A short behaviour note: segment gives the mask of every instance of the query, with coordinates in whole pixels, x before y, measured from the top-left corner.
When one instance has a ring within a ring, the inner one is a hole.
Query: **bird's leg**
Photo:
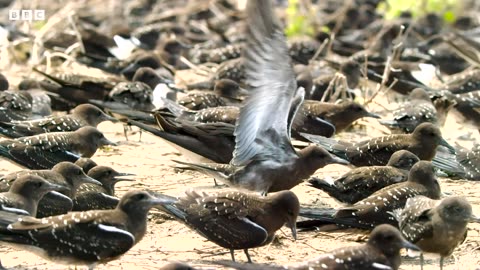
[[[420,258],[421,270],[423,270],[424,258],[423,251],[420,255]]]
[[[143,133],[142,129],[139,129],[139,142],[141,142],[142,135]]]
[[[232,249],[230,249],[230,251],[231,257],[233,262],[235,262],[234,250]]]
[[[248,249],[244,249],[244,254],[245,252],[248,262],[248,263],[252,263],[252,261],[248,252]]]
[[[127,131],[128,127],[125,123],[123,126],[124,135],[126,139],[127,142],[128,140]]]
[[[444,258],[442,255],[440,258],[440,270],[444,269],[443,268],[443,264]]]

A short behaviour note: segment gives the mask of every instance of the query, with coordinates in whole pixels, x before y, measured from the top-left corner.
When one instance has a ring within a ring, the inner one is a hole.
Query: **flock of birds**
[[[323,16],[320,22],[331,29],[331,33],[319,30],[311,37],[287,39],[275,5],[269,0],[249,0],[243,12],[227,0],[201,1],[166,1],[128,1],[119,14],[116,6],[103,18],[79,9],[74,18],[74,31],[54,31],[35,38],[9,25],[3,25],[11,45],[32,38],[43,45],[46,65],[35,66],[32,71],[43,79],[28,78],[13,87],[6,76],[0,76],[0,135],[0,156],[26,169],[0,177],[0,243],[34,251],[49,259],[69,264],[94,266],[117,259],[140,241],[147,231],[147,214],[151,208],[157,208],[193,229],[207,239],[230,251],[233,262],[220,262],[221,266],[239,269],[400,269],[402,249],[440,254],[440,265],[466,239],[468,222],[479,222],[467,198],[443,195],[436,175],[456,179],[480,180],[480,146],[467,149],[453,146],[443,138],[440,130],[448,113],[453,110],[464,121],[480,131],[480,61],[479,22],[468,16],[460,17],[450,26],[444,26],[439,16],[431,13],[415,21],[407,11],[388,23],[375,11],[380,1],[368,0],[351,1],[346,5],[333,1],[318,1],[316,11]],[[188,160],[176,160],[179,169],[199,171],[230,187],[215,193],[189,190],[180,198],[151,191],[129,191],[120,198],[115,197],[115,183],[132,180],[132,176],[95,163],[91,158],[100,147],[117,146],[95,127],[104,121],[123,122],[126,137],[132,125],[153,134],[175,146]],[[295,266],[280,266],[235,263],[234,250],[242,250],[251,264],[248,249],[268,245],[282,226],[290,227],[293,239],[301,231],[316,230],[331,231],[355,228],[371,231],[366,244],[342,248]],[[369,80],[380,84],[372,99],[383,89],[408,96],[388,121],[353,100],[368,95],[360,91],[360,82]],[[392,130],[392,135],[352,142],[331,138],[364,117],[374,118]],[[307,181],[310,186],[321,190],[346,205],[337,209],[301,207],[298,197],[290,189]],[[215,63],[217,67],[206,80],[179,86],[175,84],[176,72],[189,68],[202,73]],[[66,62],[71,61],[102,71],[104,75],[97,77],[52,67],[56,62],[50,50]],[[309,177],[328,164],[340,164],[351,167],[350,171],[333,181]],[[421,68],[424,75],[432,66],[442,79],[442,84],[435,86],[423,83],[415,74]],[[170,264],[164,269],[190,269],[188,265]],[[71,113],[52,115],[52,110]]]

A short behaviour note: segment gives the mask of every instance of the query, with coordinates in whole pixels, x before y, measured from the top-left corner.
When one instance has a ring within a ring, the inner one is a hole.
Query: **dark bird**
[[[40,86],[47,91],[51,93],[50,97],[52,98],[52,108],[58,110],[68,110],[80,104],[85,103],[92,99],[102,100],[105,99],[116,84],[123,80],[113,77],[96,77],[80,74],[75,74],[64,72],[55,72],[48,74],[35,68],[33,70],[39,73],[49,80],[40,81]]]
[[[397,134],[370,139],[355,143],[345,142],[308,134],[301,134],[310,141],[318,144],[324,147],[330,152],[342,158],[347,160],[352,164],[356,166],[365,166],[386,165],[391,155],[398,150],[408,150],[414,154],[422,160],[432,160],[436,153],[436,148],[440,145],[447,147],[453,153],[455,153],[455,149],[443,139],[439,128],[430,123],[422,123],[410,134]]]
[[[147,212],[153,207],[159,206],[162,201],[143,191],[130,191],[123,196],[115,210],[95,210],[83,212],[73,212],[63,215],[38,219],[31,217],[22,217],[8,226],[9,233],[0,233],[0,241],[17,246],[21,246],[47,259],[70,264],[88,265],[91,270],[96,264],[105,263],[117,259],[129,250],[142,239],[146,232],[147,224]],[[0,214],[0,220],[4,215]]]
[[[88,173],[90,169],[94,168],[95,167],[99,165],[96,162],[89,158],[85,158],[81,157],[83,158],[79,158],[74,164],[82,168],[82,170],[86,173]]]
[[[283,269],[292,270],[314,270],[329,269],[342,270],[355,269],[370,270],[387,269],[398,270],[401,263],[401,257],[400,250],[404,248],[412,250],[420,250],[417,246],[407,241],[395,227],[387,224],[377,226],[372,231],[366,244],[336,249],[328,253],[320,255],[318,258],[290,266],[257,265],[249,264],[242,264],[231,262],[219,262],[219,264],[224,265],[230,268],[241,270],[279,270]]]
[[[214,194],[198,193],[194,191],[187,191],[185,197],[175,198],[161,194],[155,195],[164,200],[162,209],[209,240],[229,250],[234,261],[234,250],[243,249],[249,262],[252,262],[247,249],[263,246],[270,243],[274,238],[275,234],[283,225],[287,225],[292,231],[292,235],[296,240],[296,229],[295,224],[300,206],[297,196],[292,191],[283,191],[269,195],[265,197],[254,194],[237,191],[224,191]]]
[[[480,180],[480,144],[476,144],[470,151],[466,149],[462,149],[458,152],[456,157],[457,161],[463,169],[464,173],[465,171],[464,177],[471,180]]]
[[[453,253],[454,249],[464,241],[467,235],[467,226],[468,222],[479,222],[478,218],[472,214],[472,207],[466,199],[461,197],[448,197],[441,200],[433,200],[424,196],[419,196],[408,199],[404,208],[395,210],[394,214],[398,221],[400,230],[406,239],[417,245],[423,252],[440,254],[440,269],[443,269],[443,262],[444,258],[449,256]],[[423,253],[421,256],[423,266]]]
[[[21,215],[25,215],[36,216],[39,201],[44,197],[44,195],[51,191],[60,191],[64,189],[62,186],[53,184],[38,176],[32,175],[25,175],[20,177],[13,183],[8,191],[0,193],[0,211],[6,211]]]
[[[155,89],[155,87],[159,84],[165,84],[170,88],[174,88],[174,80],[172,76],[171,78],[171,74],[169,74],[165,75],[149,67],[142,67],[138,69],[137,69],[132,79],[132,81],[137,82],[142,82],[150,86],[151,89]]]
[[[164,108],[161,108],[159,112],[160,113],[164,112],[164,116],[173,116],[179,119],[199,122],[206,123],[210,123],[221,122],[230,124],[234,125],[235,124],[240,112],[240,108],[236,106],[226,106],[212,107],[201,109],[197,111],[189,109],[173,101],[163,98]]]
[[[31,119],[32,115],[32,104],[33,100],[31,95],[27,92],[23,91],[12,91],[9,90],[5,91],[0,91],[0,121],[3,122],[19,121]]]
[[[164,117],[159,114],[155,115],[158,123],[158,127],[154,127],[137,121],[129,121],[130,124],[137,126],[146,131],[165,140],[190,160],[194,162],[207,162],[228,163],[232,158],[235,145],[234,129],[233,125],[220,122],[216,123],[201,123],[185,120]]]
[[[273,13],[270,1],[249,1],[247,7],[247,44],[244,52],[246,79],[251,88],[251,94],[241,109],[234,133],[236,142],[233,158],[229,164],[188,164],[181,162],[189,168],[199,170],[211,175],[216,179],[233,186],[240,187],[265,194],[269,192],[287,190],[297,185],[312,174],[318,169],[332,163],[347,164],[344,160],[334,158],[323,149],[314,145],[309,146],[297,152],[291,144],[290,133],[292,123],[303,102],[304,90],[296,86],[295,74],[289,58],[285,37],[278,21]]]
[[[316,118],[320,118],[327,121],[335,126],[336,134],[344,130],[350,126],[355,121],[361,118],[366,117],[380,118],[381,117],[373,113],[367,111],[364,106],[354,102],[343,102],[338,104],[322,102],[313,100],[305,100],[300,112],[304,114],[307,118],[311,117]],[[307,129],[303,128],[300,130],[305,129],[301,132],[309,133]]]
[[[13,162],[18,165],[31,169],[50,169],[58,163],[64,161],[74,162],[81,157],[86,157],[90,158],[94,155],[98,148],[107,145],[118,145],[109,140],[97,129],[93,127],[87,126],[71,132],[58,132],[46,133],[38,135],[0,141],[0,155]]]
[[[88,176],[100,182],[101,185],[89,183],[84,183],[78,188],[73,200],[73,211],[86,211],[91,210],[114,209],[120,200],[115,196],[115,192],[114,188],[116,183],[123,181],[135,181],[132,179],[122,177],[131,176],[134,174],[126,173],[121,173],[107,166],[97,166],[88,171]]]
[[[432,102],[428,93],[424,89],[420,88],[416,88],[410,92],[408,101],[401,105],[398,109],[393,112],[393,120],[380,120],[380,123],[389,127],[393,129],[399,129],[404,132],[409,133],[413,132],[417,126],[423,123],[428,122],[433,124],[437,124],[438,122],[436,109]]]
[[[59,132],[74,131],[82,127],[87,126],[97,127],[101,123],[105,121],[110,121],[114,122],[119,121],[114,118],[106,114],[94,105],[87,104],[83,104],[76,107],[71,114],[60,116],[53,116],[36,120],[17,121],[9,122],[0,122],[0,133],[4,136],[10,138],[16,138],[37,135],[49,132]]]
[[[235,105],[240,104],[243,95],[246,95],[245,90],[241,89],[239,85],[235,82],[231,80],[227,79],[223,79],[215,82],[215,85],[213,91],[195,90],[189,91],[186,96],[181,97],[177,99],[177,103],[191,110],[199,110],[207,108],[224,106],[231,105]]]
[[[333,181],[325,180],[316,178],[309,180],[310,185],[324,191],[337,200],[344,203],[353,204],[368,197],[373,193],[387,186],[406,181],[408,177],[408,173],[414,164],[419,161],[419,158],[407,150],[401,150],[393,153],[386,166],[371,166],[355,168]]]
[[[155,107],[152,102],[153,102],[153,91],[150,86],[142,82],[121,82],[116,85],[109,93],[107,97],[103,100],[89,100],[89,102],[103,108],[112,109],[132,109],[146,111],[150,111],[156,108]]]
[[[51,192],[45,195],[40,201],[38,208],[38,217],[42,217],[62,214],[72,210],[73,206],[72,200],[82,184],[87,183],[102,185],[100,182],[86,175],[80,167],[70,162],[60,162],[50,170],[24,170],[11,173],[1,178],[0,186],[3,191],[17,181],[21,176],[31,175],[38,176],[53,184],[61,186],[64,188],[59,192]]]
[[[4,75],[0,73],[0,91],[4,91],[9,89],[9,82],[5,75]]]
[[[358,202],[351,206],[344,207],[337,210],[333,213],[320,209],[305,209],[300,212],[301,216],[312,218],[313,219],[297,223],[299,227],[311,228],[309,227],[327,224],[335,224],[334,229],[345,227],[349,227],[367,229],[371,229],[377,225],[387,223],[397,227],[398,223],[392,214],[393,210],[405,207],[407,199],[414,197],[418,195],[423,195],[433,199],[439,199],[441,195],[440,185],[435,177],[433,165],[427,161],[418,161],[412,168],[409,173],[407,181],[391,185],[379,190],[368,197]]]

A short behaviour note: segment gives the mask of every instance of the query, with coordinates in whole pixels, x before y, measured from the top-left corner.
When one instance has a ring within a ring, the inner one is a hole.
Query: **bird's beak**
[[[349,165],[350,163],[350,162],[344,159],[338,157],[332,156],[332,162],[330,163],[335,164]]]
[[[119,120],[114,117],[111,116],[106,114],[103,114],[103,118],[107,121],[110,121],[116,123],[114,122],[119,122]]]
[[[109,140],[108,139],[104,137],[104,139],[103,137],[100,141],[100,144],[103,146],[107,145],[118,146],[118,144]]]
[[[135,174],[127,173],[116,173],[114,177],[115,182],[126,181],[135,181],[134,179],[126,178],[121,177],[123,176],[135,176]]]
[[[441,138],[440,145],[444,146],[444,147],[448,148],[449,152],[452,154],[456,154],[456,152],[455,148],[448,143],[445,139]]]
[[[84,177],[83,175],[82,179],[84,183],[89,183],[98,185],[102,186],[102,183],[96,180],[95,179],[84,174]]]
[[[480,223],[480,217],[477,216],[472,214],[469,219],[469,222]]]
[[[52,191],[63,192],[68,190],[68,188],[64,186],[50,183],[47,183],[49,184],[45,187],[49,190]]]
[[[402,244],[402,248],[403,246],[404,248],[416,251],[421,251],[421,249],[417,246],[406,240],[403,240]]]
[[[365,117],[369,117],[379,119],[381,119],[381,116],[377,114],[369,112],[367,112],[367,115],[366,113]]]
[[[296,221],[294,220],[290,221],[289,221],[287,226],[291,229],[292,235],[292,237],[295,239],[293,240],[297,240],[297,234]]]

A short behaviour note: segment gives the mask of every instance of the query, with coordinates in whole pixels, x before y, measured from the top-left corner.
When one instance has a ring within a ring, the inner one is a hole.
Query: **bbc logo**
[[[41,21],[45,20],[45,10],[9,10],[9,20],[14,21],[20,21],[18,20],[25,21]]]

